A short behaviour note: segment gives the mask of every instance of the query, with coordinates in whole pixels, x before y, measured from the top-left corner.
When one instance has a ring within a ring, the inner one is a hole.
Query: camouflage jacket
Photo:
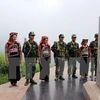
[[[93,41],[90,43],[90,47],[92,56],[95,55],[97,55],[98,49],[98,42],[97,41]]]
[[[32,42],[29,40],[25,42],[23,46],[22,52],[23,52],[25,57],[36,57],[37,59],[38,55],[38,46],[36,42],[34,41]],[[31,49],[30,47],[31,44]]]
[[[53,47],[52,45],[51,49],[54,53],[54,57],[67,57],[68,53],[67,54],[66,43],[64,41],[62,44],[58,41],[59,42],[54,42]],[[59,48],[59,50],[56,49]]]
[[[69,55],[69,57],[79,57],[80,55],[79,44],[75,42],[76,43],[70,42],[67,44],[67,48]]]

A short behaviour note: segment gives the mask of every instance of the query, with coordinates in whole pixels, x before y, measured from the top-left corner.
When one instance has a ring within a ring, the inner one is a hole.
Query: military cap
[[[59,38],[64,38],[64,36],[65,35],[61,34],[60,33]]]
[[[75,33],[74,35],[73,33],[72,38],[76,38],[77,37]]]
[[[94,36],[94,37],[98,37],[98,33],[97,32]]]
[[[35,36],[35,33],[34,32],[30,32],[29,35],[30,36]]]

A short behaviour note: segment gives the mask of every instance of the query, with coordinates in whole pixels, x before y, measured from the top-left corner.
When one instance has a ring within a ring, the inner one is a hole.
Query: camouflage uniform
[[[65,58],[67,55],[66,43],[65,42],[61,43],[59,40],[58,42],[54,42],[53,46],[51,48],[54,53],[55,58],[56,68],[55,75],[58,80],[60,77],[63,77],[63,74],[65,62]],[[60,34],[59,37],[64,37],[64,35],[62,34]],[[56,49],[59,48],[59,50]],[[63,78],[63,80],[64,80],[64,79]]]
[[[98,48],[98,41],[95,40],[90,43],[91,55],[92,56],[91,63],[91,69],[92,75],[95,70],[95,75],[96,77],[97,69],[97,60]],[[95,36],[98,36],[98,34],[95,34]],[[97,47],[96,48],[96,49],[93,48]]]
[[[26,79],[32,79],[34,77],[36,68],[36,60],[38,56],[38,46],[36,42],[35,41],[31,41],[29,40],[25,42],[23,46],[23,50],[22,50],[24,54],[25,59],[26,71]],[[31,35],[35,36],[35,35],[32,31],[31,33],[30,31],[29,36]],[[31,47],[30,48],[30,46],[31,46]]]
[[[76,65],[77,57],[79,57],[79,44],[75,42],[75,43],[71,41],[71,43],[70,41],[67,45],[67,49],[69,54],[68,63],[68,75],[72,75],[71,74],[75,75],[76,73],[76,68],[77,70]],[[76,35],[72,35],[72,37],[76,37]]]
[[[53,50],[54,56],[53,54],[54,58],[55,65],[56,67],[56,63],[57,53],[56,51],[57,47],[57,41],[54,41],[54,43],[52,47],[51,48],[52,52]]]

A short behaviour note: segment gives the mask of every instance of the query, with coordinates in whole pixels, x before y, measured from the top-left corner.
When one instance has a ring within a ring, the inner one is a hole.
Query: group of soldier
[[[79,45],[80,44],[76,43],[76,38],[77,38],[76,34],[73,34],[71,38],[73,40],[67,44],[64,41],[64,35],[62,34],[59,35],[59,40],[58,42],[54,42],[54,44],[51,48],[51,49],[54,53],[55,62],[56,66],[56,73],[55,71],[56,76],[55,80],[60,80],[58,79],[65,80],[63,77],[64,66],[66,58],[68,61],[68,77],[70,78],[72,74],[72,78],[79,78],[75,75],[76,73],[77,66],[76,68],[77,63],[75,62],[79,61],[81,66],[80,67],[80,74],[82,77],[82,79],[86,79],[88,75],[89,63],[90,59],[91,61],[91,78],[93,78],[94,72],[95,70],[95,75],[96,77],[97,69],[97,58],[98,42],[98,34],[95,34],[95,40],[91,42],[89,46],[88,46],[87,42],[88,44],[88,39],[83,39],[81,45],[83,46],[79,47]],[[83,44],[85,43],[86,45]],[[82,47],[82,51],[81,49]],[[83,52],[83,56],[82,54]],[[86,65],[86,69],[85,67]]]
[[[54,54],[55,66],[56,66],[55,75],[55,81],[61,80],[65,80],[65,78],[63,76],[64,68],[66,59],[67,61],[68,59],[68,77],[71,78],[71,77],[77,79],[75,78],[79,78],[76,75],[77,64],[76,64],[78,60],[80,63],[80,65],[82,65],[80,59],[81,57],[87,64],[87,61],[91,60],[91,78],[93,78],[94,72],[95,70],[95,75],[96,77],[97,69],[97,59],[98,41],[98,34],[95,34],[95,40],[91,42],[89,46],[87,45],[88,41],[88,39],[83,39],[82,41],[82,45],[80,48],[79,45],[80,44],[76,43],[77,36],[75,35],[77,34],[73,34],[71,38],[72,39],[71,42],[67,43],[64,42],[64,35],[62,34],[59,35],[59,40],[54,42],[53,46],[51,46],[51,48],[45,50],[49,50],[45,52],[46,53],[44,56],[44,51],[45,49],[42,51],[40,51],[42,55],[41,54],[39,58],[39,48],[38,44],[34,41],[35,34],[33,33],[35,32],[30,32],[29,35],[29,40],[24,42],[23,47],[21,52],[21,48],[20,43],[16,41],[16,38],[17,34],[13,32],[14,33],[10,34],[11,38],[6,44],[5,48],[6,62],[7,63],[12,63],[8,65],[12,66],[12,65],[14,66],[13,62],[14,61],[10,62],[9,58],[19,57],[20,58],[19,63],[19,65],[22,61],[22,55],[21,55],[22,51],[24,54],[25,62],[26,75],[26,79],[25,86],[27,86],[30,79],[30,83],[34,84],[38,84],[33,80],[33,78],[35,74],[36,67],[36,63],[39,63],[41,67],[42,65],[42,70],[40,70],[40,72],[42,76],[45,76],[40,80],[45,80],[45,82],[49,82],[49,68],[48,63],[49,65],[50,64],[51,56],[51,50]],[[18,70],[17,68],[16,74],[17,74],[15,78],[9,78],[11,82],[12,85],[15,85],[20,78],[18,64],[17,66]],[[82,78],[87,78],[88,74],[88,69],[83,66],[82,66],[81,73]],[[41,46],[40,47],[50,47],[48,43],[48,38],[45,36],[44,35],[43,41],[43,45]],[[49,63],[48,61],[47,64],[42,64],[47,62],[43,62],[41,62],[45,60],[41,59],[43,58],[47,61],[47,59],[49,59]],[[11,46],[9,49],[9,45],[11,45],[12,45],[12,49]],[[19,77],[17,80],[16,77],[19,76]],[[48,70],[48,74],[45,74],[44,73],[47,73]],[[11,67],[8,68],[10,68],[9,70],[11,70]],[[16,71],[16,67],[15,65],[15,69]],[[48,67],[48,69],[44,69]],[[17,44],[18,46],[18,47],[16,46]],[[89,59],[89,60],[87,59],[88,57]],[[85,69],[87,70],[82,70]],[[19,48],[20,46],[20,50]],[[10,75],[10,71],[9,72]],[[14,72],[13,74],[15,74]],[[46,67],[43,67],[44,66]]]
[[[63,76],[65,61],[68,60],[68,76],[70,79],[72,74],[72,78],[77,78],[76,73],[77,65],[77,61],[80,60],[81,56],[82,56],[80,50],[79,44],[77,43],[76,42],[76,38],[77,38],[76,34],[73,34],[71,38],[73,40],[67,44],[64,41],[64,35],[62,34],[59,35],[59,39],[56,43],[56,40],[53,45],[52,47],[51,45],[51,50],[52,50],[54,54],[54,58],[56,67],[55,76],[55,81],[61,80],[65,80]],[[89,50],[90,47],[90,49],[89,53],[92,55],[88,56],[86,56],[90,59],[91,56],[91,78],[93,78],[94,72],[95,70],[95,75],[96,77],[97,63],[97,57],[98,41],[98,34],[95,34],[95,40],[91,42],[89,46],[87,45]],[[87,42],[87,39],[83,39],[83,41],[82,42],[86,40]],[[83,69],[85,69],[84,67],[83,65]],[[83,78],[85,76],[84,74]],[[84,73],[86,74],[85,71]],[[87,74],[86,76],[88,76]]]

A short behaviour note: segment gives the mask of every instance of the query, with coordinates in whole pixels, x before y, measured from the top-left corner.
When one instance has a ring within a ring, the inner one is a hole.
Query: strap
[[[28,40],[29,47],[30,46],[31,47],[32,46]]]

